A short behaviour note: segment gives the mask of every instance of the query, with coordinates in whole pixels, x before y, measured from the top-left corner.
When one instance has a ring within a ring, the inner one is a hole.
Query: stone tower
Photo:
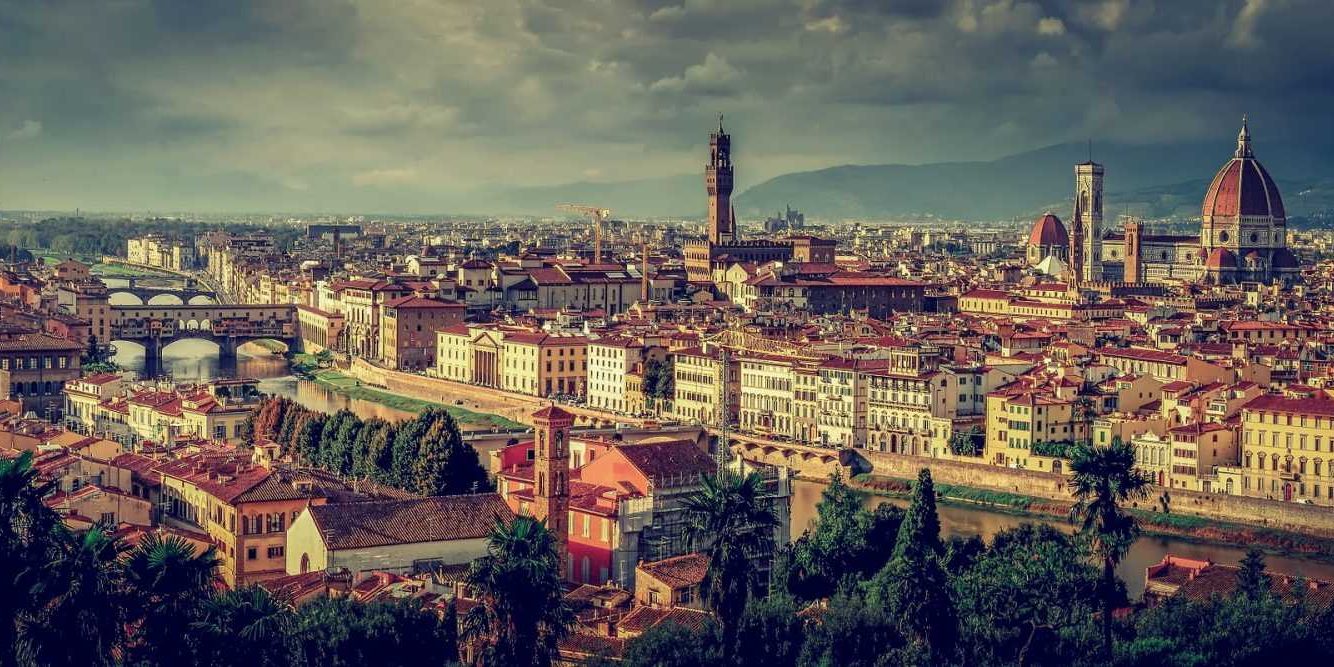
[[[556,543],[561,576],[568,576],[568,555],[569,459],[568,438],[574,415],[552,404],[532,414],[535,435],[534,450],[534,498],[533,517],[544,520]]]
[[[718,131],[710,134],[710,159],[706,167],[706,188],[708,196],[708,238],[712,244],[726,244],[736,241],[736,233],[730,199],[734,185],[733,170],[730,154],[730,135],[724,131],[720,115]]]
[[[1124,223],[1124,268],[1123,281],[1129,283],[1138,283],[1146,281],[1141,273],[1142,265],[1141,248],[1143,225],[1139,220],[1129,219]]]
[[[1102,280],[1101,258],[1101,247],[1103,212],[1103,188],[1104,166],[1090,160],[1076,165],[1076,202],[1078,218],[1073,225],[1082,229],[1082,256],[1080,280],[1085,282]]]

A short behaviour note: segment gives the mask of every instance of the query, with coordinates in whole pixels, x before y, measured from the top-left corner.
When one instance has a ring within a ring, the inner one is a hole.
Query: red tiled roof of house
[[[327,546],[332,550],[367,548],[388,545],[482,538],[489,534],[497,520],[508,522],[515,516],[504,501],[495,493],[478,494],[312,506],[309,510]]]
[[[1308,397],[1292,397],[1276,394],[1268,394],[1259,396],[1245,404],[1242,409],[1253,411],[1261,411],[1334,417],[1334,399],[1329,398],[1326,394],[1318,393]]]
[[[642,606],[636,608],[624,617],[618,625],[618,630],[634,634],[642,633],[661,623],[670,622],[681,626],[686,629],[696,631],[700,629],[712,618],[712,614],[699,610],[681,607],[664,609]]]
[[[679,588],[697,585],[702,582],[707,573],[710,559],[702,553],[690,553],[653,562],[645,562],[638,565],[638,569],[673,588]]]
[[[629,462],[648,478],[655,480],[682,475],[697,475],[708,474],[716,467],[716,463],[691,440],[678,440],[677,441],[630,444],[624,444],[617,447],[617,451],[621,452]]]

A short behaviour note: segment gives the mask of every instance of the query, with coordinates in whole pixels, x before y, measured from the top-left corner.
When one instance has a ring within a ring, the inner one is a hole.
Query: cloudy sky
[[[1243,111],[1265,139],[1331,138],[1334,95],[1333,1],[1315,0],[0,0],[0,208],[69,208],[133,210],[317,210],[438,211],[464,205],[477,188],[639,178],[697,172],[704,159],[703,140],[721,111],[734,134],[743,185],[789,171],[839,164],[979,159],[1071,140],[1170,141],[1232,136]]]

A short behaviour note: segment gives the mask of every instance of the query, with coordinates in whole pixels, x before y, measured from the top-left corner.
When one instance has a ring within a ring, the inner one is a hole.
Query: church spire
[[[1237,148],[1234,156],[1240,158],[1254,158],[1251,146],[1251,139],[1248,127],[1247,117],[1243,114],[1242,125],[1237,140]]]

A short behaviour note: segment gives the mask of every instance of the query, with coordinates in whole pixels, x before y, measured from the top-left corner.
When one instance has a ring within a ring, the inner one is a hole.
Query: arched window
[[[303,553],[300,560],[300,573],[303,574],[309,572],[310,564],[310,559],[308,553]]]

